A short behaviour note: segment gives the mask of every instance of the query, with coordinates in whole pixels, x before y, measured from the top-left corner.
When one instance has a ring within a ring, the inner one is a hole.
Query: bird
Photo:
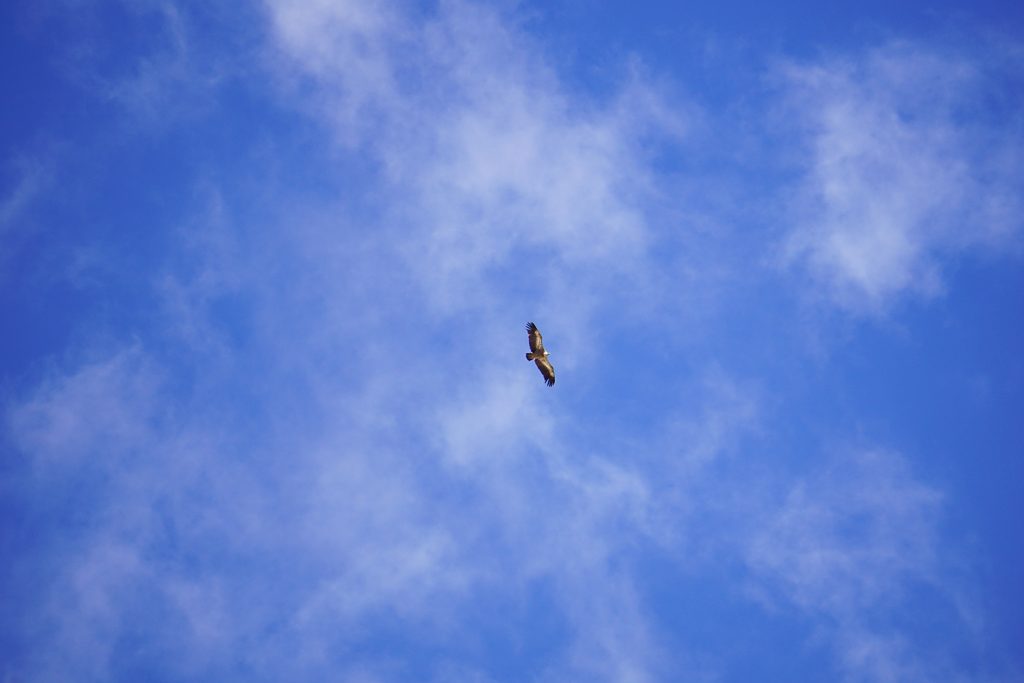
[[[537,327],[533,322],[528,322],[526,326],[531,352],[526,354],[527,361],[534,361],[544,378],[545,382],[549,387],[554,385],[555,381],[555,374],[554,369],[548,358],[550,354],[544,347],[541,333]]]

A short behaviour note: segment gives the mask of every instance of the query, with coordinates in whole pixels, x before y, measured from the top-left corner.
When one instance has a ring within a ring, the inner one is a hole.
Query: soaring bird
[[[526,359],[534,361],[544,378],[545,382],[548,386],[553,386],[555,382],[555,373],[553,367],[548,359],[549,353],[544,349],[541,333],[533,322],[529,322],[526,327],[528,335],[531,352],[526,354]]]

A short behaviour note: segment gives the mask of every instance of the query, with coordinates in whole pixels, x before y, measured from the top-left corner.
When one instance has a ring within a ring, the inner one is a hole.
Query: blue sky
[[[55,0],[7,3],[0,11],[0,303],[6,330],[0,337],[0,674],[4,681],[336,680],[354,683],[574,681],[1020,681],[1024,675],[1024,463],[1024,206],[1024,11],[1010,3],[702,3],[398,3],[303,0],[230,3]],[[525,355],[527,320],[541,328],[559,380],[550,390]]]

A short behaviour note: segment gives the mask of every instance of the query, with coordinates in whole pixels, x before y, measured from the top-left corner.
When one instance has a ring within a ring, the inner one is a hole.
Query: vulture
[[[532,352],[525,354],[528,361],[534,361],[544,378],[545,382],[548,386],[553,386],[555,382],[555,374],[554,369],[548,359],[549,353],[544,349],[541,333],[533,322],[529,322],[526,327],[528,333],[529,345]]]

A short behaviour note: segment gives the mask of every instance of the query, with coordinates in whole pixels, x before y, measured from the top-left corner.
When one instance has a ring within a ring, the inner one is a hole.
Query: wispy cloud
[[[0,196],[0,265],[0,278],[5,277],[10,266],[8,262],[17,247],[34,230],[29,210],[33,203],[39,199],[52,180],[52,172],[48,164],[37,159],[24,159],[14,163],[7,162],[9,167],[4,169],[11,178],[9,185],[4,187]]]
[[[644,206],[658,182],[645,160],[644,139],[678,135],[685,124],[657,90],[637,74],[628,77],[617,92],[602,100],[580,100],[545,63],[541,52],[500,13],[467,3],[443,3],[435,15],[410,17],[373,5],[270,2],[280,47],[313,87],[321,116],[337,140],[371,149],[380,161],[382,177],[390,185],[387,221],[401,229],[408,264],[429,288],[434,304],[446,310],[490,304],[511,277],[522,294],[568,314],[575,307],[587,307],[588,291],[602,287],[590,268],[598,266],[637,278],[651,237]],[[572,299],[573,307],[555,302]]]
[[[943,496],[935,489],[915,479],[901,455],[879,449],[842,454],[791,487],[780,504],[751,535],[746,555],[762,597],[772,601],[780,599],[814,618],[815,627],[832,640],[846,679],[873,681],[921,681],[954,674],[946,654],[927,640],[914,640],[896,616],[906,609],[920,610],[955,631],[970,641],[973,625],[968,614],[960,611],[962,601],[950,574],[953,563],[943,561],[943,555],[952,552],[939,541]]]
[[[783,70],[783,80],[791,95],[790,110],[807,133],[807,174],[792,206],[797,223],[788,240],[788,258],[806,267],[834,303],[857,311],[880,312],[894,301],[908,294],[931,296],[942,290],[944,261],[966,250],[1015,248],[1020,234],[1020,203],[1016,185],[1024,164],[1024,144],[1004,105],[982,111],[978,102],[1003,100],[1002,81],[991,74],[1006,69],[1012,72],[1016,63],[996,47],[984,58],[911,43],[898,43],[816,65],[792,65]]]
[[[38,195],[42,188],[47,175],[43,166],[37,163],[19,164],[14,173],[15,179],[11,187],[0,202],[0,234],[9,239],[7,232],[14,229],[14,223],[34,197]]]
[[[16,435],[20,446],[35,458],[39,466],[47,468],[62,468],[81,463],[67,463],[90,457],[108,467],[114,464],[110,461],[135,446],[144,448],[156,407],[154,403],[158,379],[138,349],[129,349],[73,370],[69,375],[58,374],[43,381],[32,396],[19,405],[8,416],[12,433]]]
[[[202,670],[274,680],[338,677],[344,680],[675,680],[690,653],[658,628],[639,567],[648,551],[690,570],[716,569],[739,553],[763,603],[791,605],[829,635],[849,677],[913,677],[924,671],[919,646],[875,618],[880,606],[923,585],[942,595],[935,524],[942,496],[913,479],[898,456],[864,453],[800,480],[747,524],[749,472],[770,469],[773,431],[759,378],[740,382],[705,356],[683,360],[665,343],[656,400],[646,402],[606,388],[634,369],[621,350],[697,334],[677,320],[680,277],[698,291],[706,272],[736,272],[679,246],[686,228],[660,214],[670,190],[652,164],[654,144],[685,139],[688,123],[679,104],[635,64],[601,97],[575,91],[509,13],[461,1],[427,8],[379,3],[267,0],[261,65],[276,79],[267,98],[317,143],[298,181],[279,169],[202,182],[165,262],[133,277],[152,294],[146,320],[104,354],[78,354],[12,401],[4,424],[32,471],[20,483],[42,494],[27,507],[57,521],[46,527],[46,552],[27,551],[21,563],[42,577],[14,610],[30,627],[28,655],[1,672],[28,678],[125,678],[141,658],[172,676]],[[958,73],[937,114],[924,113],[915,99],[908,121],[888,115],[903,106],[905,84],[940,69],[929,62],[883,78],[895,58],[884,53],[863,65],[794,68],[786,78],[815,140],[803,207],[824,206],[827,223],[803,223],[792,237],[792,257],[834,288],[836,299],[871,305],[915,287],[903,272],[928,271],[940,250],[1000,242],[999,235],[961,241],[925,220],[947,205],[918,186],[917,173],[953,186],[974,170],[959,144],[973,139],[952,114],[972,73]],[[123,107],[157,107],[196,71],[186,12],[153,4],[168,50],[114,97]],[[885,200],[878,210],[910,246],[877,265],[843,244],[889,247],[884,229],[862,235],[847,213],[879,183]],[[523,323],[532,317],[544,328],[561,379],[550,392],[525,360]],[[613,401],[605,415],[586,411],[588,390],[602,382]],[[927,152],[905,165],[886,156],[917,145]],[[896,186],[916,192],[925,207],[904,207]],[[860,136],[853,121],[874,121],[879,136]],[[516,678],[494,661],[496,654],[517,659]],[[267,142],[268,167],[287,144]],[[46,657],[56,632],[63,656]],[[883,80],[869,89],[857,68]],[[624,427],[623,408],[641,415]]]

